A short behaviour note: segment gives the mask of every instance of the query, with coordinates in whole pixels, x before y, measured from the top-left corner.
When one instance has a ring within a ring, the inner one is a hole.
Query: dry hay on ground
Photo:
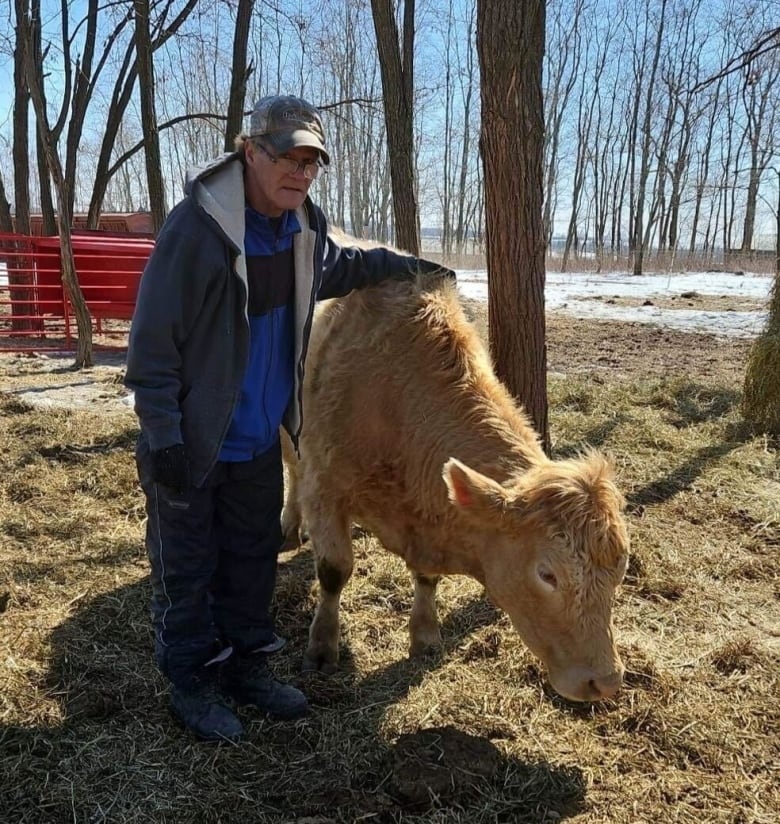
[[[557,318],[549,325],[551,428],[556,454],[567,456],[586,442],[612,451],[626,499],[634,554],[616,605],[617,639],[628,668],[626,687],[616,700],[600,705],[573,706],[551,695],[540,666],[472,581],[446,578],[438,596],[446,644],[440,654],[418,663],[405,658],[411,590],[405,568],[360,531],[355,531],[356,574],[345,592],[341,674],[301,682],[315,709],[310,718],[292,724],[272,723],[246,711],[247,741],[238,747],[197,745],[169,718],[162,681],[153,668],[147,609],[149,590],[142,534],[144,513],[133,466],[134,417],[115,400],[116,374],[92,372],[105,395],[80,408],[35,408],[6,361],[0,361],[0,535],[0,821],[16,824],[75,822],[452,822],[718,822],[768,824],[780,818],[777,776],[778,513],[780,482],[777,454],[746,431],[739,418],[740,387],[748,344],[625,324],[596,324]],[[274,659],[279,673],[299,682],[298,670],[314,605],[311,558],[306,548],[282,557],[277,598],[278,623],[290,644]],[[60,399],[76,377],[33,361],[13,361],[40,387],[52,376]]]

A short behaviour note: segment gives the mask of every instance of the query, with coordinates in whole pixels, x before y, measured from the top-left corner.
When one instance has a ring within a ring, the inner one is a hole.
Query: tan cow
[[[417,654],[442,642],[434,598],[439,575],[467,574],[483,584],[490,598],[507,613],[526,644],[546,664],[553,689],[573,701],[595,700],[613,695],[621,685],[623,668],[613,641],[610,603],[626,569],[629,545],[620,495],[607,460],[593,451],[573,461],[547,459],[526,416],[497,379],[484,346],[462,312],[453,286],[424,293],[411,284],[388,283],[321,305],[314,329],[304,389],[304,423],[298,468],[293,467],[283,526],[288,536],[296,535],[302,516],[311,537],[319,583],[319,602],[304,659],[304,669],[334,672],[338,661],[340,592],[354,569],[350,527],[354,520],[372,531],[387,549],[405,559],[414,579],[410,653]]]

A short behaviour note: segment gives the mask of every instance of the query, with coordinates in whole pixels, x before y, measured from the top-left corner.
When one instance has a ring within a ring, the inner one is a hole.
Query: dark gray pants
[[[137,454],[139,476],[146,498],[148,516],[146,542],[151,565],[152,617],[155,635],[155,652],[160,670],[175,684],[184,684],[196,670],[228,646],[244,654],[268,643],[275,637],[270,608],[275,585],[278,552],[282,542],[280,519],[283,497],[283,474],[279,444],[248,463],[218,463],[201,486],[180,494],[152,481],[149,457],[141,448]]]

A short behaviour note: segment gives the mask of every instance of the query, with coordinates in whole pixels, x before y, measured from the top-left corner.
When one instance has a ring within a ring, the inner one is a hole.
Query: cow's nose
[[[591,678],[588,683],[590,689],[594,696],[594,700],[606,699],[612,697],[621,688],[623,677],[622,671],[616,671],[608,675]]]

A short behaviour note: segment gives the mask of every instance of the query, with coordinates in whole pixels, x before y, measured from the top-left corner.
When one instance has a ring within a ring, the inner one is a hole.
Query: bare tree
[[[317,83],[311,93],[312,99],[319,100],[324,115],[333,167],[339,173],[323,176],[317,183],[319,199],[333,223],[348,228],[357,237],[370,237],[386,242],[391,241],[393,229],[392,203],[385,120],[382,102],[380,71],[376,56],[376,35],[370,8],[352,3],[336,3],[322,34],[322,48],[314,66]]]
[[[14,92],[12,148],[15,220],[11,218],[10,207],[3,188],[3,224],[6,231],[30,234],[30,222],[29,111],[29,92],[25,79],[24,50],[19,18],[25,10],[22,0],[14,0],[16,17],[16,37],[14,49]],[[34,296],[30,288],[32,261],[20,255],[7,258],[10,296],[13,301],[11,325],[16,332],[40,328],[41,324],[35,317]]]
[[[28,87],[25,81],[24,54],[23,19],[28,7],[26,0],[14,0],[16,19],[16,39],[14,51],[14,82],[13,137],[15,222],[17,232],[28,234],[30,230],[29,153],[29,131],[28,122],[30,97]],[[35,16],[40,16],[40,0],[34,0],[30,11]]]
[[[695,58],[702,45],[698,35],[697,25],[701,8],[701,0],[696,0],[675,14],[673,36],[667,52],[661,80],[669,101],[668,117],[671,124],[669,141],[666,147],[664,160],[659,160],[659,175],[668,176],[671,188],[669,198],[668,207],[662,215],[659,236],[659,251],[666,249],[675,253],[680,242],[681,234],[680,226],[686,182],[691,174],[691,152],[699,125],[706,111],[706,105],[690,90],[700,73],[699,61]]]
[[[474,7],[467,9],[465,18],[461,19],[457,16],[454,1],[450,0],[446,19],[442,22],[443,96],[444,123],[443,132],[437,127],[436,134],[442,137],[430,146],[434,152],[427,173],[437,181],[438,204],[441,210],[441,250],[444,255],[464,253],[467,236],[467,226],[473,211],[474,170],[478,165],[478,158],[474,159],[474,132],[480,128],[474,121],[474,98],[478,91],[476,60],[473,44],[476,23]]]
[[[144,146],[146,165],[146,175],[150,208],[155,234],[161,228],[167,213],[165,190],[162,174],[159,139],[155,102],[155,80],[149,14],[149,0],[134,0],[135,28],[135,36]]]
[[[597,100],[607,60],[607,51],[601,47],[597,52],[593,75],[588,84],[582,83],[580,87],[576,139],[576,159],[573,177],[570,216],[561,267],[562,271],[566,270],[572,248],[577,251],[579,211],[583,196],[589,162],[591,136],[594,126],[594,116],[597,111]]]
[[[126,153],[112,163],[124,117],[132,97],[138,73],[134,39],[127,45],[115,79],[109,104],[98,159],[95,165],[94,182],[88,210],[88,227],[97,227],[107,189],[112,178],[132,154]],[[174,0],[166,0],[154,22],[154,34],[152,38],[152,50],[157,51],[176,36],[197,5],[198,0],[188,0],[172,20],[168,16]],[[128,7],[125,14],[118,20],[106,44],[107,48],[117,42],[123,30],[132,19],[132,7]]]
[[[621,177],[625,136],[624,124],[619,119],[620,108],[616,88],[620,74],[620,51],[615,59],[612,52],[617,24],[611,20],[607,23],[604,35],[598,47],[611,56],[610,65],[606,75],[596,88],[594,99],[594,118],[595,122],[588,154],[588,161],[591,167],[593,224],[593,240],[598,270],[602,268],[607,252],[607,226],[611,215],[613,225],[610,241],[610,251],[614,256],[616,213],[615,195]]]
[[[586,10],[585,0],[576,0],[572,5],[556,0],[547,5],[547,28],[548,46],[545,57],[546,69],[545,112],[545,156],[544,220],[546,244],[550,250],[554,230],[553,219],[556,209],[557,180],[561,161],[560,156],[563,124],[567,114],[570,98],[579,76],[583,55],[582,39],[584,26],[583,14]]]
[[[61,104],[55,122],[49,121],[44,68],[46,54],[42,52],[40,3],[36,0],[29,4],[17,1],[17,34],[23,52],[24,82],[32,100],[36,118],[36,142],[41,202],[44,215],[44,231],[51,232],[56,228],[47,220],[47,213],[53,217],[54,210],[50,193],[50,180],[54,183],[57,211],[56,229],[60,234],[62,279],[76,318],[78,337],[76,367],[89,366],[92,360],[92,335],[90,314],[78,283],[73,259],[71,238],[78,159],[86,116],[98,79],[106,65],[115,38],[110,37],[105,41],[103,50],[96,59],[95,47],[98,42],[99,5],[97,0],[89,0],[84,17],[76,26],[76,30],[85,29],[81,53],[74,57],[72,53],[75,40],[70,24],[68,3],[62,1],[60,9],[62,85]],[[60,146],[64,135],[64,161],[60,154]]]
[[[441,222],[442,229],[441,242],[441,250],[446,255],[451,254],[453,244],[452,217],[455,183],[453,179],[453,145],[454,77],[452,55],[455,23],[452,2],[448,6],[444,48],[444,136],[441,152],[442,168],[441,172],[442,182],[440,202],[442,211]]]
[[[420,248],[420,231],[414,156],[414,64],[415,0],[404,0],[402,38],[401,42],[394,14],[394,3],[390,0],[371,0],[381,72],[395,220],[396,243],[401,248],[418,256]]]
[[[477,47],[480,61],[482,112],[481,149],[485,182],[490,345],[498,374],[515,396],[526,406],[545,447],[549,451],[547,408],[544,292],[545,276],[545,240],[542,210],[544,129],[544,113],[542,95],[542,71],[545,37],[545,0],[507,3],[502,0],[478,0]]]
[[[712,157],[712,146],[715,134],[714,126],[719,110],[715,102],[719,96],[719,89],[723,79],[719,79],[712,102],[702,108],[707,112],[707,119],[703,127],[705,136],[701,148],[696,151],[696,158],[694,192],[693,196],[694,206],[691,221],[690,241],[688,248],[689,254],[692,258],[699,244],[699,228],[705,209],[705,196]],[[709,249],[710,221],[708,221],[705,231],[705,241],[701,244],[706,255]]]
[[[460,73],[463,101],[463,134],[461,150],[457,204],[457,220],[455,232],[456,247],[459,254],[463,253],[467,235],[467,228],[470,212],[473,212],[473,205],[469,207],[469,187],[472,127],[471,125],[472,103],[476,81],[475,63],[472,46],[472,41],[475,27],[474,8],[468,22],[466,45],[466,54],[465,67]]]
[[[697,91],[716,81],[733,73],[741,71],[748,67],[758,58],[765,54],[780,50],[780,26],[764,31],[756,37],[752,45],[730,60],[718,71],[695,85],[691,91]]]
[[[651,127],[655,86],[663,39],[667,0],[660,0],[659,16],[656,26],[656,36],[651,61],[651,66],[645,90],[644,110],[641,145],[640,168],[637,184],[636,204],[634,214],[633,245],[634,258],[633,271],[635,275],[642,275],[645,249],[645,241],[643,229],[644,213],[650,170],[650,161],[653,136]]]
[[[248,81],[253,71],[252,63],[247,64],[247,55],[251,16],[254,8],[254,0],[238,0],[235,30],[233,44],[233,56],[231,76],[231,85],[225,132],[225,152],[232,151],[234,137],[242,132],[244,106]]]
[[[72,210],[72,188],[68,184],[65,172],[57,150],[57,137],[62,128],[59,124],[54,129],[50,126],[47,113],[42,66],[37,62],[33,44],[38,36],[35,30],[40,24],[40,18],[34,18],[28,10],[18,20],[24,58],[25,81],[29,90],[36,116],[37,128],[49,173],[54,183],[57,198],[60,251],[63,284],[75,313],[78,333],[77,351],[74,366],[78,368],[92,366],[92,341],[91,318],[76,275],[71,238]],[[97,0],[90,0],[91,12],[97,14]],[[65,35],[62,42],[67,42]]]
[[[746,139],[749,156],[749,169],[742,237],[741,251],[748,252],[752,250],[758,197],[761,176],[774,154],[780,147],[780,140],[776,137],[780,122],[780,105],[777,89],[780,78],[780,51],[772,51],[751,64],[742,89],[741,97],[746,116]]]

